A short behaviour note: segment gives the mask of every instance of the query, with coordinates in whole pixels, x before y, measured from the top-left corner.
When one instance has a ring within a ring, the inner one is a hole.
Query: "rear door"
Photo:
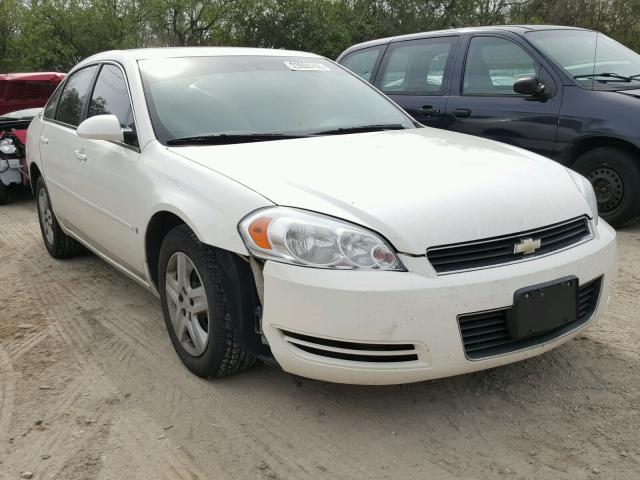
[[[544,67],[542,59],[524,43],[508,37],[495,35],[476,35],[469,38],[465,61],[460,73],[453,82],[451,95],[446,110],[452,122],[449,128],[456,131],[488,138],[515,145],[548,156],[553,155],[561,101],[560,82]],[[513,84],[520,77],[535,76],[545,84],[548,96],[543,98],[521,95],[513,92]]]
[[[77,220],[76,213],[80,204],[80,199],[72,186],[77,184],[80,173],[81,158],[79,150],[79,140],[76,131],[85,110],[93,80],[98,70],[97,66],[93,65],[78,70],[69,76],[61,91],[58,103],[50,102],[48,109],[43,114],[43,127],[40,134],[41,147],[40,152],[47,188],[58,220],[69,229],[77,231],[79,226]]]
[[[418,121],[424,125],[441,128],[447,128],[448,120],[445,114],[450,85],[451,74],[459,41],[459,36],[444,36],[413,40],[394,42],[389,45],[382,60],[375,79],[374,84],[403,108]]]

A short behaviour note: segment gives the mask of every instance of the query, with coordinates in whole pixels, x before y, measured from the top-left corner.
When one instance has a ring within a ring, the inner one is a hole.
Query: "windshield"
[[[589,88],[609,89],[640,88],[640,55],[602,34],[597,32],[577,30],[546,30],[528,32],[527,37],[531,42],[561,65],[581,86]]]
[[[156,60],[141,60],[139,64],[149,110],[156,135],[162,143],[185,144],[183,140],[198,137],[224,136],[237,138],[242,141],[251,136],[262,141],[319,134],[351,133],[349,129],[371,131],[373,127],[414,128],[408,116],[366,83],[329,61],[319,58],[279,56],[218,56],[214,57],[191,57]]]

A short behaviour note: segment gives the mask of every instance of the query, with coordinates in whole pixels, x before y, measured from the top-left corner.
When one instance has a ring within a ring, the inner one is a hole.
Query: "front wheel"
[[[572,167],[589,179],[594,188],[598,204],[599,215],[614,227],[621,227],[630,220],[640,215],[640,159],[632,153],[622,149],[611,147],[601,147],[589,151],[581,155]]]
[[[225,292],[225,285],[217,251],[208,245],[202,244],[187,226],[181,225],[169,231],[162,244],[159,261],[159,288],[165,323],[173,345],[180,359],[190,371],[203,378],[222,377],[244,370],[254,363],[254,356],[242,348],[235,334],[232,315],[234,308],[229,303],[230,292]],[[235,272],[224,272],[231,275]]]

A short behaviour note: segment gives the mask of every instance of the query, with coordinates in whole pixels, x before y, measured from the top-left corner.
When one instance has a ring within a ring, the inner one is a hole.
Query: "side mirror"
[[[545,95],[545,85],[539,81],[536,77],[523,77],[516,80],[513,85],[513,90],[517,93],[524,95],[534,96],[541,97]]]
[[[97,140],[124,142],[124,135],[123,130],[118,119],[115,115],[97,115],[89,118],[83,121],[77,128],[77,135],[82,138]]]

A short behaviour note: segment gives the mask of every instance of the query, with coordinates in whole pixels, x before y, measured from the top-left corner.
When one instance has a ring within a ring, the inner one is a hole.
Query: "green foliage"
[[[66,71],[81,59],[103,50],[155,46],[222,45],[296,49],[316,52],[334,58],[349,45],[370,39],[422,31],[455,27],[507,23],[546,23],[583,26],[599,30],[636,49],[640,49],[640,0],[567,0],[560,2],[545,0],[196,0],[0,0],[0,72],[51,70]]]

